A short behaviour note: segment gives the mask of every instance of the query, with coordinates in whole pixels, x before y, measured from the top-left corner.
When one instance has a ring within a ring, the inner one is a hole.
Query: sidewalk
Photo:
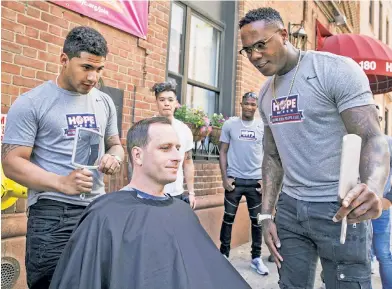
[[[232,264],[249,284],[253,289],[279,289],[278,282],[279,278],[275,263],[269,263],[267,260],[269,253],[268,248],[263,244],[262,252],[263,256],[263,261],[265,265],[269,268],[270,274],[266,276],[262,276],[258,274],[250,268],[250,258],[251,260],[250,249],[251,251],[250,244],[252,243],[248,243],[241,246],[231,250],[229,259]],[[382,289],[378,268],[376,268],[376,274],[372,274],[372,289]],[[319,289],[321,285],[320,275],[321,267],[319,262],[317,269],[315,285],[314,289]]]

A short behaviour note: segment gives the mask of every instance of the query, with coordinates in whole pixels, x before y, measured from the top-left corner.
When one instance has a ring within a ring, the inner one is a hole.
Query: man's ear
[[[283,43],[285,43],[285,41],[288,41],[288,35],[289,37],[288,32],[285,28],[282,28],[280,33],[283,39]]]
[[[60,58],[60,64],[65,68],[67,64],[69,59],[68,60],[68,56],[64,53],[61,53]]]
[[[132,155],[133,162],[135,166],[142,166],[143,162],[143,150],[139,147],[135,147],[137,146],[133,147],[131,151]]]

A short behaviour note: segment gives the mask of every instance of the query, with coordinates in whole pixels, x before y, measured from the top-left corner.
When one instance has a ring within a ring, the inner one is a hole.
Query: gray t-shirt
[[[351,59],[324,52],[307,51],[303,57],[290,96],[286,97],[294,74],[295,68],[286,74],[276,78],[276,103],[272,96],[271,82],[272,78],[268,79],[261,89],[260,94],[260,112],[265,124],[270,127],[283,165],[284,175],[282,191],[295,199],[317,202],[337,201],[340,166],[342,139],[347,132],[341,117],[340,113],[347,109],[374,103],[370,89],[368,79],[360,66]]]
[[[263,157],[263,145],[262,143],[264,131],[264,126],[261,119],[254,119],[254,121],[243,121],[238,117],[232,117],[223,124],[220,141],[229,144],[229,147],[227,155],[227,176],[246,179],[255,179],[260,180],[262,177],[262,173],[261,169]]]
[[[77,126],[98,130],[104,137],[100,146],[101,150],[100,155],[104,155],[104,139],[118,134],[116,110],[112,99],[106,94],[94,88],[86,96],[59,88],[53,81],[48,81],[30,91],[19,96],[15,101],[8,112],[3,143],[33,147],[31,162],[49,172],[65,176],[75,169],[71,162],[75,131]],[[55,192],[38,192],[31,189],[28,190],[28,206],[34,205],[40,197],[80,205],[87,205],[98,196],[105,193],[102,173],[97,170],[92,170],[94,181],[92,194],[87,194],[83,200],[80,196],[71,196]]]

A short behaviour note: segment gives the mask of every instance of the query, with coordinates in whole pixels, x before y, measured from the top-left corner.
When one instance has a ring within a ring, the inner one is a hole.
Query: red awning
[[[340,55],[349,57],[356,61],[363,69],[368,77],[373,94],[380,94],[392,91],[392,49],[380,41],[368,36],[353,34],[340,34],[325,38],[324,45],[317,50],[329,52]]]
[[[317,44],[317,48],[323,47],[325,39],[330,36],[334,36],[333,35],[322,23],[317,20],[316,21],[316,26]]]

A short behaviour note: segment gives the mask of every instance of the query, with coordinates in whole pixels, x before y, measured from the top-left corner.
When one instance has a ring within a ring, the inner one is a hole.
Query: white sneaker
[[[259,257],[255,258],[251,261],[251,268],[255,270],[256,270],[257,273],[261,275],[267,275],[269,274],[269,270],[264,264],[261,258]]]
[[[375,260],[372,260],[371,263],[371,274],[375,274],[376,273],[376,269],[377,265]]]

